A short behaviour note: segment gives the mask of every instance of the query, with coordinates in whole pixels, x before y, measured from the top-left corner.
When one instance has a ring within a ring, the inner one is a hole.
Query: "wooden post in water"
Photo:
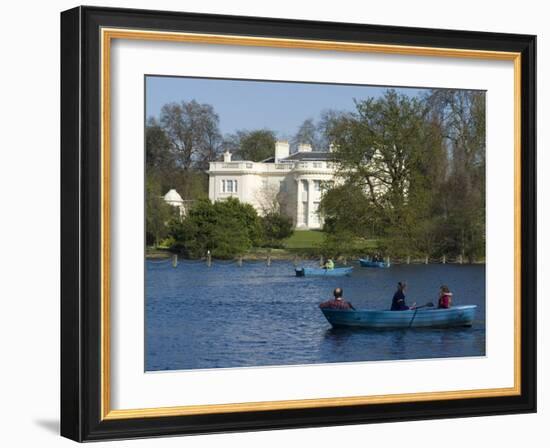
[[[239,267],[241,267],[243,263],[243,259],[242,255],[239,255],[237,263]]]
[[[294,255],[293,264],[294,267],[296,268],[298,265],[298,259],[297,255]]]
[[[463,257],[461,253],[459,256],[459,264],[463,264]]]
[[[410,255],[408,255],[406,261],[407,264],[410,264],[411,259]]]
[[[389,267],[390,264],[390,258],[388,255],[386,258],[386,262]]]
[[[442,264],[446,264],[446,255],[444,254],[442,258]]]
[[[207,266],[210,267],[211,267],[212,263],[211,253],[209,249],[207,252],[206,260],[207,262]]]
[[[178,263],[178,258],[177,254],[173,254],[172,257],[172,267],[175,268],[177,267]]]
[[[266,263],[267,266],[271,266],[271,250],[268,250],[268,253]]]
[[[429,259],[428,255],[426,255],[425,260],[425,264],[427,265],[429,261]]]
[[[347,266],[347,258],[345,255],[343,258],[343,265],[346,266]]]
[[[319,260],[320,266],[322,266],[324,265],[324,258],[322,254],[320,257],[320,262]]]

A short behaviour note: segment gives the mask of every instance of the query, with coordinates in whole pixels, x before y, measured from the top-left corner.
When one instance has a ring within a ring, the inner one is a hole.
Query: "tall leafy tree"
[[[425,97],[434,117],[439,121],[445,147],[449,158],[448,163],[447,176],[441,192],[440,201],[442,209],[442,221],[445,229],[444,236],[446,250],[457,253],[471,260],[485,255],[485,137],[486,133],[485,112],[485,93],[480,91],[448,90],[433,90]]]
[[[356,235],[365,237],[376,229],[377,233],[385,238],[387,250],[395,254],[430,253],[437,250],[437,242],[433,238],[436,228],[437,193],[444,178],[444,150],[438,130],[430,121],[426,101],[388,90],[383,97],[356,101],[356,109],[354,113],[337,117],[330,122],[329,133],[335,144],[335,153],[339,176],[346,181],[326,194],[322,202],[322,208],[327,217],[327,229],[351,231]],[[360,218],[359,224],[349,225],[353,220],[339,199],[351,194],[354,199],[354,214]]]
[[[172,103],[164,105],[161,110],[160,122],[164,131],[170,142],[172,151],[177,165],[185,171],[196,165],[203,168],[209,160],[214,160],[221,149],[222,138],[219,129],[219,118],[211,105],[198,103],[195,99],[188,102]]]
[[[274,131],[267,129],[260,129],[251,131],[241,130],[232,135],[227,136],[224,140],[224,149],[228,150],[233,153],[235,159],[254,161],[258,162],[274,156],[276,137]]]

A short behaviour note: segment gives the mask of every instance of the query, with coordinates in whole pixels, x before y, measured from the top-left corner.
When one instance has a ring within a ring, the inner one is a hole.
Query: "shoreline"
[[[227,259],[220,259],[212,258],[212,263],[219,262],[228,262],[232,261],[237,262],[248,262],[252,261],[256,262],[281,261],[286,261],[294,263],[299,263],[305,261],[320,260],[320,255],[316,254],[312,254],[310,250],[305,250],[295,249],[291,250],[285,249],[258,249],[258,250],[241,256]],[[425,258],[410,258],[409,260],[398,258],[393,259],[390,257],[391,265],[404,265],[409,264],[413,265],[440,264],[463,265],[485,265],[486,261],[484,259],[477,261],[471,263],[467,261],[460,262],[455,259],[447,260],[443,263],[443,257],[439,258],[429,258],[427,263]],[[145,255],[145,260],[170,260],[174,255],[178,255],[178,260],[183,261],[206,262],[206,257],[196,258],[186,258],[168,249],[156,248],[158,249],[147,249]],[[335,262],[338,264],[348,265],[356,263],[361,256],[353,254],[352,255],[336,257]]]

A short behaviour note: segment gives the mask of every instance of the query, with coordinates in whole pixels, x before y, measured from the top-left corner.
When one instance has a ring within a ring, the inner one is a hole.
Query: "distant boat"
[[[373,261],[369,258],[361,258],[360,257],[359,262],[362,267],[383,268],[387,268],[391,267],[389,262],[379,261]]]
[[[304,267],[295,270],[297,277],[310,276],[340,276],[351,275],[352,271],[353,271],[353,267],[345,267],[329,269],[319,268],[311,268]]]
[[[472,325],[477,306],[475,305],[466,305],[462,306],[456,306],[449,309],[425,309],[398,311],[356,310],[355,311],[330,309],[325,308],[321,309],[325,317],[333,327],[355,327],[379,329],[390,328],[451,327],[468,327]]]

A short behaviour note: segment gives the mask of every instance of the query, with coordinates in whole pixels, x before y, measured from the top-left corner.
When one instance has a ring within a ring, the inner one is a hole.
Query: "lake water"
[[[388,269],[362,268],[356,265],[351,277],[295,277],[293,264],[287,261],[273,261],[270,267],[261,262],[244,262],[241,268],[235,263],[214,262],[209,269],[204,262],[182,261],[174,269],[169,262],[146,261],[145,366],[146,371],[285,365],[474,356],[485,356],[485,265],[395,265]],[[475,304],[479,307],[472,328],[386,330],[332,329],[318,308],[319,303],[330,298],[335,287],[343,287],[345,298],[357,308],[388,309],[396,286],[400,279],[408,283],[407,304],[437,302],[438,287],[446,283],[454,294],[453,305]]]

